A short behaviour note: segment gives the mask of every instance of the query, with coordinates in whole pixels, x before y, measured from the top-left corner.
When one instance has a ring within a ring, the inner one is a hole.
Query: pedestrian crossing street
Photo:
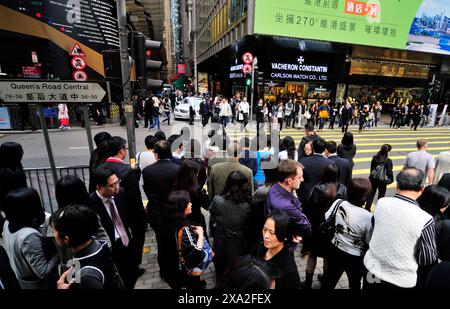
[[[353,177],[368,177],[370,170],[370,165],[372,158],[379,150],[382,144],[388,143],[392,146],[392,150],[389,155],[393,162],[394,168],[394,177],[403,167],[403,161],[408,153],[417,150],[416,141],[421,138],[428,140],[428,151],[436,158],[441,151],[450,150],[450,127],[420,128],[416,131],[412,130],[408,127],[404,127],[400,129],[395,129],[384,126],[377,128],[367,129],[360,133],[358,132],[356,127],[350,127],[349,131],[353,133],[354,137],[354,141],[357,146],[357,151],[354,159],[355,165],[353,171]],[[340,128],[333,129],[335,130],[327,129],[317,133],[327,141],[334,140],[338,145],[343,137]],[[232,128],[228,128],[227,133],[230,139],[239,139],[245,136],[252,138],[256,135],[256,130],[249,130],[246,132]],[[297,148],[301,138],[305,135],[303,130],[290,128],[282,130],[281,137],[290,136],[294,138]],[[395,188],[396,184],[395,182],[387,187],[390,188]]]

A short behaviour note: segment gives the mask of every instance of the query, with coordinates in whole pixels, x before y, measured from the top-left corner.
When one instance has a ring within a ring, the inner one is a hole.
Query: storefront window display
[[[349,85],[347,97],[348,96],[352,97],[362,104],[371,104],[377,101],[379,101],[383,104],[391,105],[399,103],[404,103],[409,104],[412,99],[416,99],[420,98],[423,89],[419,87],[411,88],[402,88],[400,87],[396,88],[379,86],[357,85]]]
[[[308,87],[308,93],[307,95],[308,99],[330,99],[331,97],[331,85],[329,84],[309,84]]]
[[[307,88],[307,83],[283,82],[271,82],[264,84],[264,100],[267,100],[275,102],[280,99],[284,99],[294,97],[300,98],[301,97],[305,97],[306,92]]]

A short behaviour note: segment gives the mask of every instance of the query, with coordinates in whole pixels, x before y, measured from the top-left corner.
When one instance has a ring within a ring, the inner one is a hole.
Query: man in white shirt
[[[178,147],[172,154],[172,156],[178,159],[182,159],[183,155],[184,157],[185,151],[185,147],[183,143],[180,143]]]
[[[153,149],[155,144],[158,140],[157,138],[152,135],[148,135],[145,139],[145,143],[147,150],[136,154],[136,164],[140,169],[141,171],[147,166],[152,164],[156,162],[156,159],[154,155]]]
[[[246,126],[248,123],[249,108],[249,104],[246,97],[244,97],[242,101],[239,105],[238,110],[239,108],[239,113],[243,113],[241,114],[243,115],[238,117],[242,117],[241,120],[241,131],[243,130],[247,130],[246,127]]]
[[[220,110],[219,115],[222,126],[223,131],[225,131],[228,121],[229,123],[229,118],[232,114],[231,108],[229,104],[227,99],[223,98],[221,101],[220,106]]]
[[[416,200],[424,190],[423,184],[424,173],[417,168],[406,167],[396,176],[397,186],[397,193],[392,197],[385,197],[378,200],[377,207],[374,214],[374,228],[367,253],[364,258],[364,266],[368,272],[364,279],[364,289],[412,288],[416,286],[419,265],[426,266],[432,265],[437,259],[435,223],[434,218],[426,212],[422,210]]]

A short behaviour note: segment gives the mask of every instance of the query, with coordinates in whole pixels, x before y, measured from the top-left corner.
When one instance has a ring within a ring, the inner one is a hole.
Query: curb
[[[42,129],[38,129],[36,130],[29,130],[19,131],[13,130],[15,131],[7,130],[0,130],[0,134],[25,134],[38,133],[42,133],[43,131]],[[115,127],[121,125],[118,123],[112,123],[114,124],[95,125],[91,125],[91,129],[102,128]],[[72,131],[83,131],[86,129],[79,126],[75,126],[77,127],[72,127],[67,130]],[[48,129],[48,132],[59,132],[64,131],[66,130],[56,129],[58,128],[54,129]]]

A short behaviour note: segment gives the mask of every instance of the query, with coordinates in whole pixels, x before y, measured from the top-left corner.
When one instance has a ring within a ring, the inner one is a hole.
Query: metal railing
[[[37,190],[41,198],[43,206],[46,212],[52,213],[58,209],[55,194],[55,185],[52,173],[52,170],[49,166],[44,168],[28,168],[24,169],[27,179],[28,186]],[[58,178],[68,175],[74,175],[80,178],[85,184],[87,188],[89,184],[89,169],[88,165],[80,165],[78,166],[56,167]]]

